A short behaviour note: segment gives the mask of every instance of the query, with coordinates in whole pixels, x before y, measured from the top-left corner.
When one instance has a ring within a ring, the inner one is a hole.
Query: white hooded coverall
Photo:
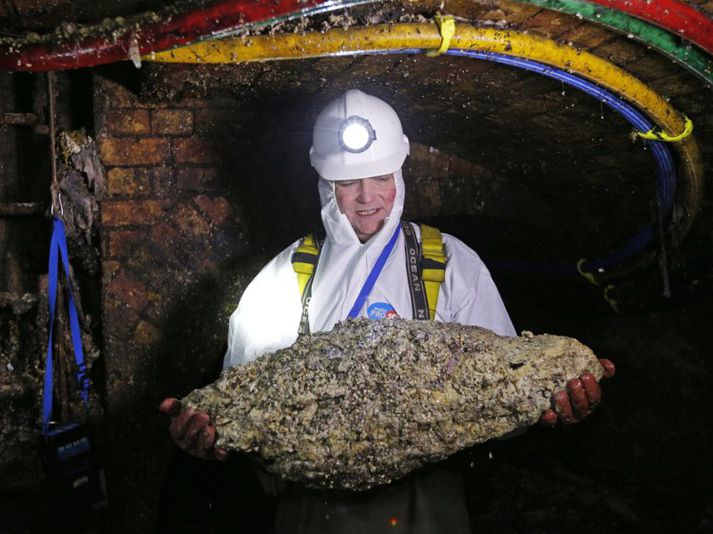
[[[276,525],[276,533],[365,533],[393,532],[395,519],[401,532],[424,533],[446,532],[453,534],[470,532],[462,475],[442,468],[418,471],[388,486],[357,494],[336,491],[320,492],[307,490],[299,485],[292,485],[280,497]],[[404,202],[405,190],[401,170],[394,173],[396,192],[393,208],[382,229],[366,243],[360,243],[346,216],[339,210],[331,183],[320,178],[319,190],[322,207],[321,215],[326,234],[313,282],[309,313],[310,332],[330,331],[337,322],[346,318],[374,264],[399,224]],[[246,289],[237,308],[230,318],[228,345],[223,367],[249,362],[265,353],[289,346],[296,340],[302,312],[300,294],[291,259],[300,240],[293,243],[266,265]],[[445,279],[441,286],[436,312],[437,320],[484,327],[502,335],[515,335],[515,331],[490,274],[476,253],[459,240],[447,234],[443,234],[447,260]],[[408,282],[403,231],[399,231],[399,236],[359,316],[368,316],[370,309],[382,310],[392,308],[400,318],[411,319],[413,314]]]
[[[364,244],[359,241],[346,216],[339,210],[331,183],[320,179],[319,190],[322,207],[321,214],[326,236],[312,286],[312,296],[309,306],[310,332],[330,331],[336,323],[346,318],[375,262],[399,225],[404,203],[405,189],[400,170],[395,175],[396,195],[391,213],[378,233]],[[296,341],[302,311],[300,294],[291,259],[299,243],[299,239],[285,249],[266,265],[245,290],[238,306],[230,318],[228,344],[224,368],[253,360],[262,354],[289,346]],[[515,331],[500,296],[488,270],[475,252],[455,237],[443,233],[447,262],[445,280],[441,286],[436,311],[436,320],[485,327],[501,335],[515,335]],[[399,236],[359,316],[366,317],[372,304],[384,303],[394,309],[400,318],[412,319],[412,306],[408,283],[403,231]]]

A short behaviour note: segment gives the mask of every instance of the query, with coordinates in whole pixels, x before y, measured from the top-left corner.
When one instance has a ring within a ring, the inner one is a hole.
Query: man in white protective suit
[[[295,267],[306,241],[297,240],[267,264],[246,289],[230,321],[225,367],[243,364],[269,352],[292,345],[300,333],[328,331],[338,322],[351,317],[388,318],[422,318],[484,327],[507,337],[516,333],[491,275],[477,254],[457,238],[436,232],[435,238],[445,256],[445,265],[435,266],[442,276],[424,299],[423,285],[412,279],[414,262],[422,260],[422,226],[400,221],[406,192],[401,169],[410,148],[397,114],[385,101],[352,89],[328,105],[316,119],[309,159],[319,176],[318,188],[322,205],[321,214],[325,235],[323,243],[314,243],[313,270],[307,282],[299,283]],[[394,484],[362,493],[307,490],[299,485],[280,486],[276,531],[282,532],[393,532],[395,526],[407,533],[471,532],[461,474],[439,466],[419,471]],[[214,447],[216,432],[207,414],[182,409],[177,399],[165,399],[159,410],[171,418],[170,432],[178,447],[197,457],[224,459],[228,452]],[[601,391],[594,375],[588,374],[570,382],[566,390],[555,395],[559,415],[550,409],[542,415],[544,424],[576,422],[591,412],[600,400]],[[601,361],[608,376],[615,371],[610,362]]]

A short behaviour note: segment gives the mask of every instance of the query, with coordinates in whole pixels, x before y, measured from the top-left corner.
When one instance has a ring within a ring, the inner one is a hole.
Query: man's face
[[[396,187],[392,173],[382,176],[346,181],[335,181],[335,194],[338,205],[342,213],[346,215],[361,242],[365,242],[379,231],[383,225],[386,217],[391,213],[396,193]]]

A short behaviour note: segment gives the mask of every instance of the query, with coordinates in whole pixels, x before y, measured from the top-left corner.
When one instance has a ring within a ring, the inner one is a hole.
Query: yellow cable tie
[[[648,132],[637,132],[638,136],[646,140],[669,142],[677,142],[686,138],[692,134],[693,130],[693,122],[687,117],[685,117],[685,124],[683,132],[678,135],[670,136],[659,129],[655,128],[650,129]]]
[[[441,35],[441,42],[440,47],[436,50],[430,50],[425,54],[429,57],[434,57],[442,54],[448,50],[451,39],[455,32],[455,21],[453,16],[449,15],[443,16],[438,13],[435,17],[435,21]]]
[[[583,270],[583,264],[587,261],[586,258],[583,258],[578,261],[576,265],[578,273],[587,280],[594,285],[598,287],[599,283],[594,277],[593,273],[589,272]]]
[[[615,286],[610,284],[604,289],[603,296],[605,300],[615,312],[621,314],[618,301],[609,294],[615,289]]]

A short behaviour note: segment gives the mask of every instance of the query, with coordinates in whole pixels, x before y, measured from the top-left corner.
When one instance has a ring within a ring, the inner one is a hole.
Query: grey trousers
[[[435,534],[469,534],[471,530],[466,504],[463,478],[459,473],[443,468],[437,468],[415,472],[404,479],[383,487],[364,492],[320,491],[310,490],[300,485],[292,484],[279,500],[276,521],[276,534],[378,534],[382,533]]]

